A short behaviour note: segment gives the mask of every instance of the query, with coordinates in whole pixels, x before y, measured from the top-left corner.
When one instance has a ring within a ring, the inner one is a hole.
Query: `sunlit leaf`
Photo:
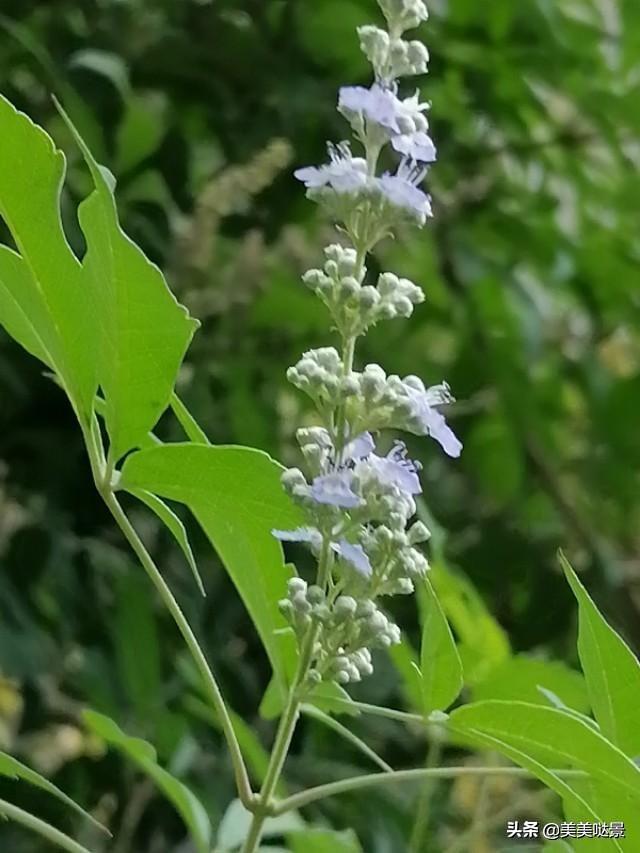
[[[425,580],[424,586],[419,591],[422,629],[421,666],[423,703],[423,710],[427,715],[436,710],[446,710],[455,700],[459,694],[463,684],[463,675],[462,664],[447,620],[434,590],[429,581]]]
[[[84,287],[92,294],[94,309],[101,325],[97,349],[98,379],[104,393],[106,405],[105,415],[111,443],[110,454],[114,461],[143,442],[169,404],[179,368],[197,324],[179,304],[168,288],[161,272],[125,234],[120,226],[111,183],[67,117],[65,117],[90,169],[96,190],[80,207],[79,218],[87,243],[87,251],[82,267]]]
[[[92,312],[90,297],[82,282],[80,265],[69,246],[61,223],[59,199],[65,173],[65,158],[47,134],[0,95],[0,213],[13,236],[24,265],[3,250],[0,287],[1,322],[20,342],[57,372],[61,382],[81,414],[90,411],[96,386],[96,366],[93,356],[95,340],[95,316]],[[10,282],[6,279],[12,268],[17,277]]]
[[[578,649],[594,713],[603,734],[630,756],[634,758],[640,756],[640,727],[638,723],[638,706],[640,702],[640,665],[636,657],[624,641],[606,621],[589,596],[583,585],[565,558],[560,556],[565,573],[579,604],[579,628]]]
[[[277,632],[287,627],[278,609],[278,601],[284,597],[291,570],[285,566],[280,545],[270,533],[273,528],[294,528],[303,523],[300,514],[280,486],[280,467],[263,452],[239,447],[214,447],[185,443],[152,448],[129,456],[123,468],[121,484],[124,489],[144,489],[165,498],[183,503],[190,508],[219,554],[250,614],[281,684],[286,684],[287,676]]]

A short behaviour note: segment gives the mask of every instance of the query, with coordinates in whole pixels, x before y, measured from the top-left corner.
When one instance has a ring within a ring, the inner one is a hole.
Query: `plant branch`
[[[245,807],[250,807],[253,800],[253,794],[243,756],[223,697],[214,675],[187,619],[156,565],[112,491],[102,490],[102,496],[113,517],[138,558],[171,615],[185,641],[202,678],[213,706],[219,717],[224,736],[231,755],[239,798]]]
[[[175,392],[173,392],[170,403],[173,412],[190,441],[199,444],[210,444],[209,440],[207,436],[185,405]]]
[[[10,803],[0,800],[0,815],[21,825],[39,835],[58,847],[71,853],[92,853],[88,849],[79,844],[69,837],[47,823]]]
[[[516,767],[499,767],[447,766],[438,768],[420,768],[389,773],[378,773],[349,778],[315,787],[286,798],[275,805],[272,811],[275,816],[305,807],[316,801],[344,793],[390,783],[416,782],[431,778],[436,779],[452,779],[462,776],[496,776],[531,777],[530,771]],[[584,778],[588,775],[582,771],[566,770],[550,770],[559,776]]]
[[[264,782],[258,798],[252,804],[253,817],[248,836],[240,853],[255,853],[261,840],[264,824],[268,816],[273,815],[275,806],[274,797],[293,737],[299,716],[302,702],[301,693],[313,659],[314,649],[318,636],[319,624],[312,622],[302,647],[295,676],[289,691],[287,703],[279,723]],[[325,578],[330,572],[332,556],[329,539],[325,535],[318,565],[318,578]]]

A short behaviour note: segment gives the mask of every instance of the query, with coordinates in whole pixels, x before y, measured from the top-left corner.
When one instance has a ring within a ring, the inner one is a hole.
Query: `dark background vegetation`
[[[459,400],[451,419],[466,445],[460,462],[449,461],[428,440],[412,441],[412,453],[424,463],[425,496],[449,561],[471,579],[517,649],[574,660],[574,604],[555,560],[558,546],[565,548],[612,622],[637,646],[640,642],[640,220],[640,4],[635,0],[431,0],[432,18],[424,33],[432,53],[431,76],[420,82],[423,96],[433,102],[431,121],[441,160],[429,178],[437,216],[422,233],[381,248],[376,262],[424,285],[427,299],[412,321],[375,330],[360,349],[360,360],[381,361],[388,371],[450,382]],[[323,159],[325,139],[340,140],[348,131],[334,109],[337,86],[366,82],[368,69],[356,45],[355,26],[378,18],[373,0],[1,0],[0,77],[2,93],[49,130],[70,157],[63,207],[71,241],[82,252],[74,205],[88,191],[88,177],[49,100],[57,92],[98,157],[116,175],[123,227],[165,271],[173,290],[203,322],[179,381],[182,394],[214,442],[257,445],[287,463],[296,460],[292,433],[311,413],[283,376],[303,348],[328,343],[327,317],[300,283],[300,272],[318,262],[331,231],[291,176],[293,166]],[[187,778],[216,815],[232,797],[230,769],[218,736],[199,716],[191,672],[179,640],[94,494],[78,431],[62,395],[38,365],[0,332],[0,746],[34,764],[113,827],[120,851],[185,851],[181,821],[117,755],[106,755],[77,726],[77,709],[86,703],[157,744],[164,765]],[[200,600],[182,556],[144,511],[134,514],[201,635],[232,704],[268,740],[270,728],[256,713],[269,671],[242,605],[202,537],[192,530],[209,596]],[[357,827],[367,853],[402,851],[414,807],[405,790],[330,801],[318,811],[338,827]],[[298,739],[290,775],[295,782],[318,782],[359,759],[311,724]],[[359,726],[384,755],[400,764],[421,759],[412,735],[378,722]],[[363,697],[397,703],[397,679],[384,660]],[[4,825],[0,831],[6,853],[37,853],[43,845]],[[58,809],[11,787],[11,797],[64,825]],[[411,635],[416,617],[405,607],[402,614]],[[159,429],[168,437],[180,437],[169,422]]]

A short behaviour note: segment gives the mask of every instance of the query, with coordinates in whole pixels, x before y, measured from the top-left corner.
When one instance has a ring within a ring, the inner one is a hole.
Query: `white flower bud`
[[[344,378],[341,383],[341,391],[344,396],[347,397],[357,396],[360,392],[360,382],[357,376],[352,374]]]
[[[312,605],[317,605],[325,602],[325,596],[323,591],[318,585],[313,585],[308,588],[307,593],[307,597]]]
[[[375,68],[381,67],[385,62],[389,51],[390,39],[388,33],[383,30],[371,25],[359,27],[358,32],[360,40],[360,48]]]
[[[325,264],[325,270],[327,275],[333,279],[337,279],[338,275],[338,265],[336,261],[330,260]]]
[[[407,298],[400,296],[394,300],[394,305],[395,309],[400,316],[404,318],[410,318],[413,312],[413,303]]]
[[[414,545],[426,542],[431,538],[431,533],[424,523],[420,521],[416,521],[409,531],[408,538],[410,545]]]
[[[414,70],[413,73],[418,74],[427,73],[429,58],[429,53],[425,45],[419,41],[415,40],[408,43],[406,53],[406,58]]]
[[[347,618],[355,615],[357,608],[357,603],[355,599],[349,596],[340,596],[336,601],[334,607],[334,612],[337,618],[341,621]]]
[[[300,486],[307,486],[307,482],[302,471],[296,468],[284,470],[281,476],[281,482],[284,488],[288,491]]]
[[[355,296],[360,290],[360,285],[356,278],[352,276],[348,276],[340,281],[340,297],[345,301]]]
[[[306,582],[302,578],[294,577],[289,580],[287,585],[290,596],[294,596],[300,593],[306,595],[307,590],[308,586]]]
[[[399,284],[399,279],[394,273],[383,273],[378,280],[378,288],[381,295],[386,296],[393,294]]]
[[[380,295],[374,287],[370,286],[366,286],[361,289],[359,296],[359,301],[362,308],[366,310],[373,308],[380,300]]]

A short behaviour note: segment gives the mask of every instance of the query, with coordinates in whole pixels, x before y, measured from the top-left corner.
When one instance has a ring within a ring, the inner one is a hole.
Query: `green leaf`
[[[412,647],[407,638],[403,637],[400,643],[393,646],[389,649],[389,655],[401,679],[402,688],[407,707],[413,711],[422,712],[424,704],[423,697],[423,681],[416,651]]]
[[[435,565],[430,574],[430,580],[435,590],[442,607],[458,638],[458,649],[463,665],[465,683],[471,685],[485,676],[492,667],[510,657],[510,646],[506,633],[496,621],[469,580],[459,573],[455,573],[441,565]]]
[[[597,608],[568,562],[561,553],[560,559],[568,581],[578,601],[579,607],[579,628],[578,649],[594,714],[603,734],[631,757],[640,756],[640,727],[638,723],[638,705],[640,701],[640,665],[636,657],[624,641],[608,624]]]
[[[234,800],[227,809],[219,826],[216,844],[221,851],[233,851],[241,846],[248,834],[252,819],[251,813],[247,811],[239,800]],[[305,823],[294,811],[274,818],[267,818],[264,824],[263,837],[268,838],[281,836],[305,828]]]
[[[87,709],[83,714],[83,719],[87,727],[96,735],[131,759],[145,774],[151,778],[180,814],[189,830],[192,839],[199,853],[209,853],[212,833],[207,813],[201,803],[185,785],[158,765],[156,752],[152,745],[143,740],[127,736],[110,718]]]
[[[456,700],[463,686],[463,675],[462,664],[447,620],[433,588],[427,579],[420,589],[420,604],[422,627],[421,665],[422,681],[423,711],[427,715],[436,710],[444,711]]]
[[[22,780],[52,795],[79,814],[109,836],[109,831],[92,816],[56,786],[38,773],[5,753],[0,752],[0,775],[15,780]]]
[[[39,333],[38,328],[42,328],[47,321],[46,316],[39,322],[27,309],[27,302],[25,297],[33,287],[33,280],[27,265],[20,256],[5,246],[0,246],[0,322],[11,337],[24,347],[27,351],[40,360],[50,369],[55,370],[53,359]],[[34,297],[32,302],[35,309],[39,306],[38,300]]]
[[[582,713],[588,712],[590,708],[586,685],[583,676],[560,661],[546,661],[522,655],[518,655],[499,664],[490,670],[488,674],[471,688],[473,701],[494,700],[517,700],[541,704],[542,695],[539,688],[549,691],[560,699],[564,705]]]
[[[120,227],[111,183],[63,111],[61,111],[89,167],[96,190],[79,208],[79,220],[87,242],[87,251],[82,267],[84,285],[92,295],[95,313],[100,319],[100,333],[97,347],[98,379],[104,393],[106,404],[105,416],[111,443],[110,456],[115,461],[143,442],[169,404],[179,368],[198,323],[192,319],[171,293],[161,272],[127,236]]]
[[[187,534],[185,526],[175,513],[159,498],[147,491],[131,489],[130,493],[154,512],[172,534],[183,553],[187,561],[199,590],[203,596],[207,596],[204,587]]]
[[[127,95],[130,87],[127,67],[122,57],[117,54],[97,49],[84,49],[73,54],[69,61],[69,68],[86,70],[105,78],[110,82],[124,99]]]
[[[284,597],[291,569],[284,564],[281,546],[270,533],[273,528],[295,528],[302,523],[301,513],[286,496],[280,484],[280,466],[262,452],[242,447],[215,447],[185,443],[155,447],[129,456],[123,467],[121,485],[125,489],[144,489],[168,499],[183,503],[190,508],[219,554],[246,606],[263,643],[279,683],[284,690],[287,682],[287,670],[277,632],[287,627],[278,609],[278,601]]]
[[[95,315],[91,310],[89,295],[83,285],[80,265],[67,243],[61,221],[59,200],[66,170],[64,157],[47,134],[0,95],[0,214],[9,228],[24,263],[20,264],[5,249],[1,265],[0,302],[1,322],[21,344],[55,370],[79,414],[87,414],[91,409],[96,387],[96,365],[92,357],[95,341]],[[15,280],[7,281],[7,274],[13,272]]]
[[[603,821],[598,808],[597,798],[584,790],[583,779],[575,780],[553,771],[564,768],[580,770],[611,790],[625,803],[631,803],[637,809],[640,805],[640,769],[616,747],[580,719],[561,710],[519,702],[488,701],[468,705],[456,710],[450,715],[449,724],[453,731],[468,737],[478,744],[499,752],[530,771],[574,808],[584,815],[584,820]],[[624,849],[614,841],[616,849]]]
[[[292,853],[362,853],[362,849],[353,831],[339,832],[322,829],[309,829],[288,835],[288,842],[291,847]]]

